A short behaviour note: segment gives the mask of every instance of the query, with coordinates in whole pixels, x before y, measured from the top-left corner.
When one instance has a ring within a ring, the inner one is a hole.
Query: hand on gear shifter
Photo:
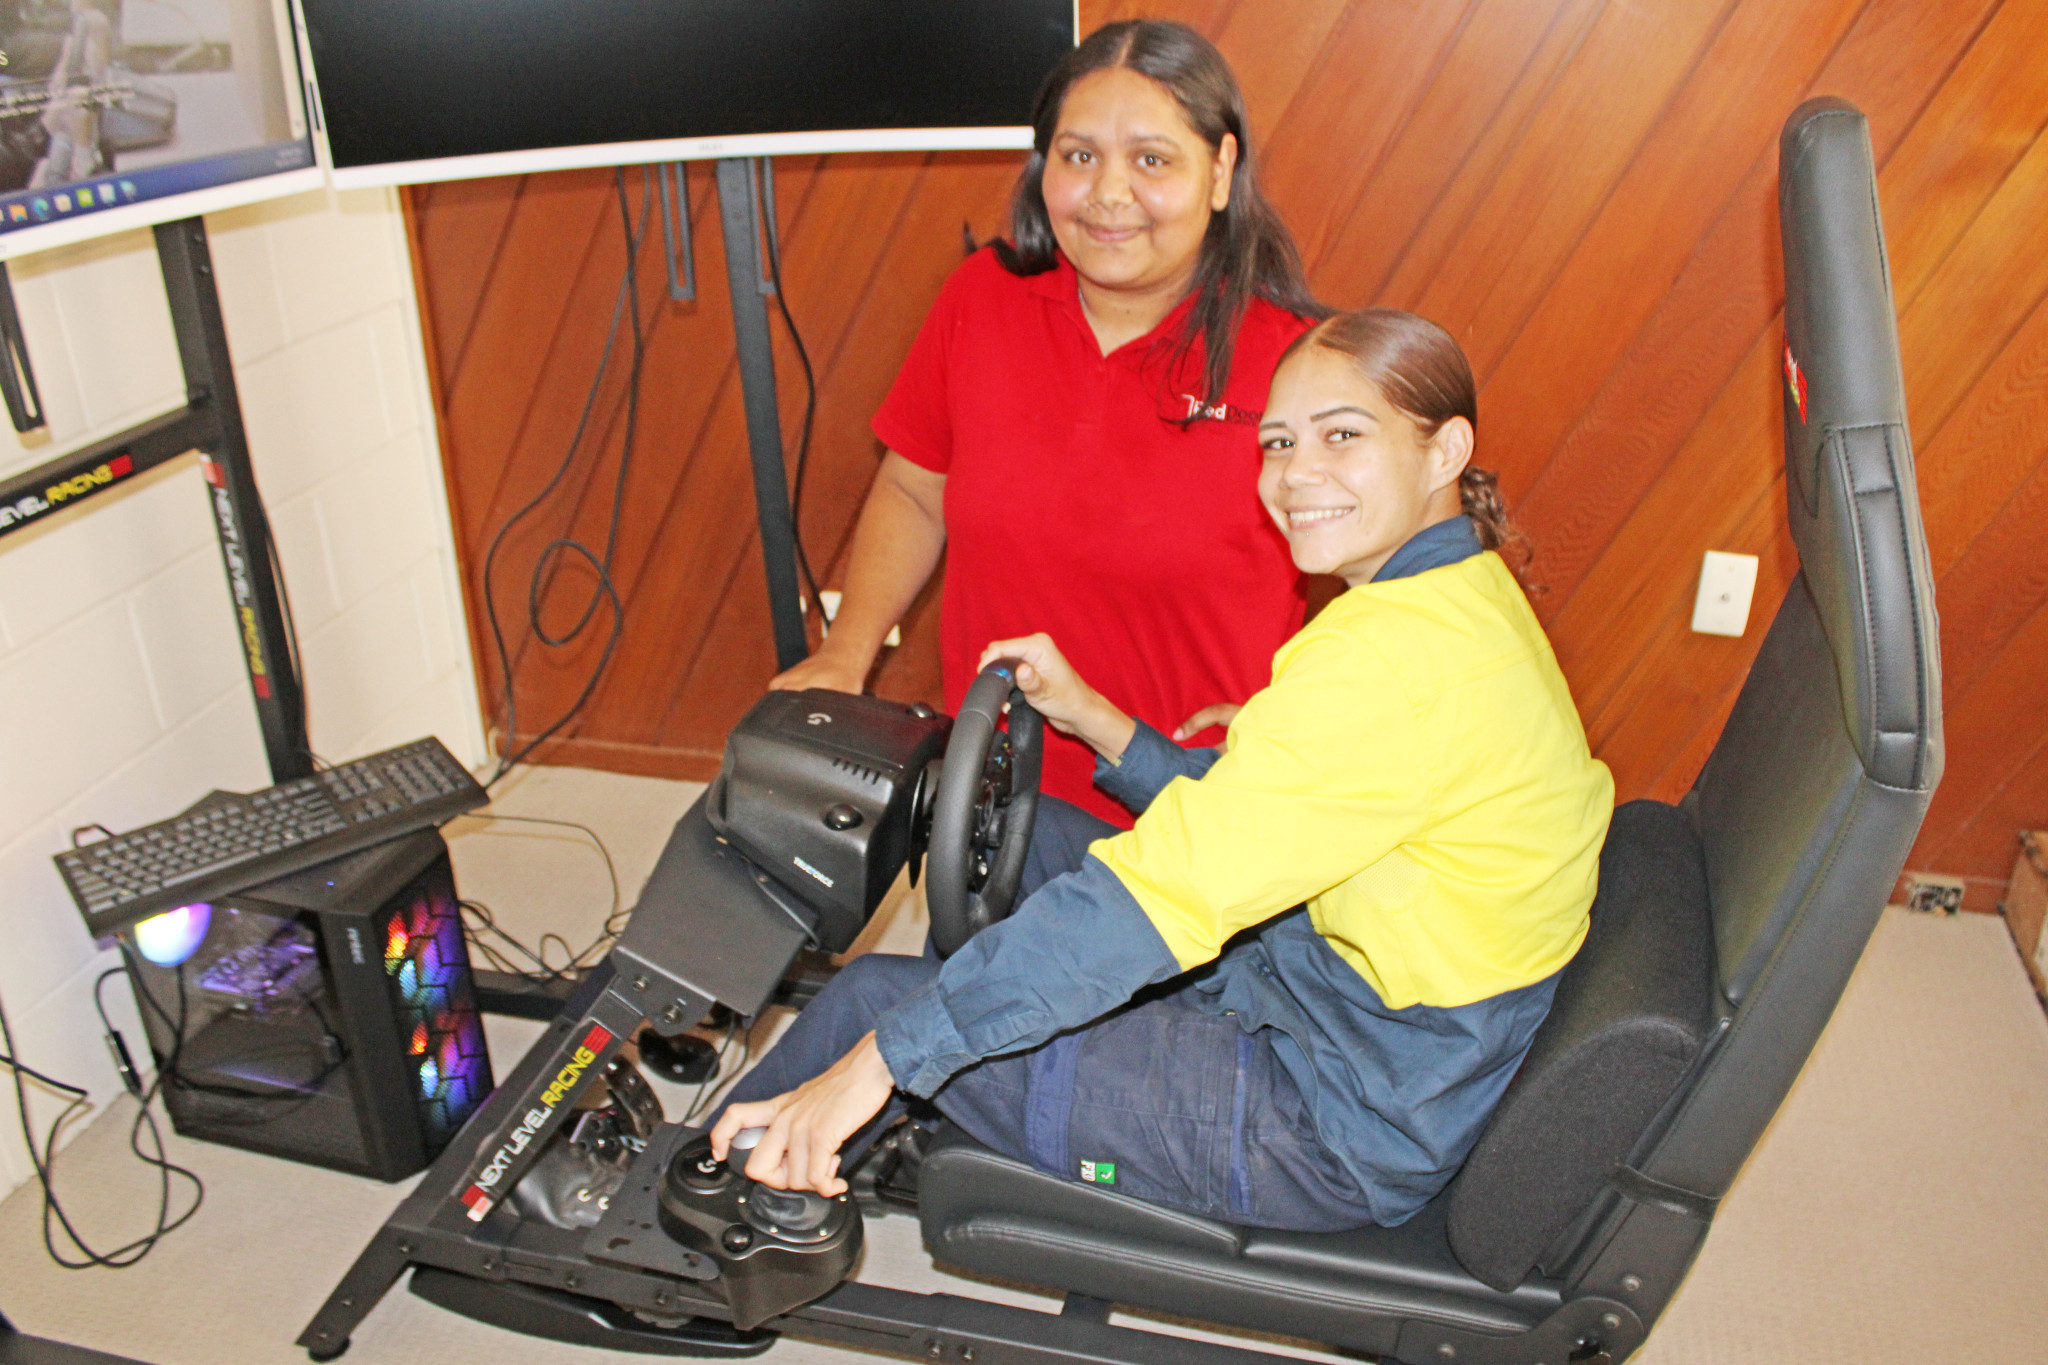
[[[863,1233],[858,1209],[847,1195],[832,1197],[801,1190],[778,1190],[745,1177],[743,1168],[766,1129],[756,1128],[735,1133],[721,1162],[706,1134],[684,1141],[671,1155],[658,1193],[658,1220],[663,1232],[693,1253],[710,1258],[719,1270],[717,1282],[733,1308],[734,1323],[745,1331],[800,1303],[809,1302],[845,1278],[858,1255]]]
[[[745,1167],[759,1141],[767,1131],[766,1125],[743,1129],[733,1136],[728,1146],[726,1165],[736,1175],[745,1176]]]
[[[846,1141],[884,1107],[894,1089],[894,1080],[871,1032],[824,1072],[787,1093],[766,1100],[730,1104],[709,1135],[714,1152],[727,1156],[734,1138],[744,1130],[767,1125],[748,1162],[748,1175],[777,1188],[813,1190],[832,1197],[844,1193],[848,1186],[838,1172],[840,1150]]]

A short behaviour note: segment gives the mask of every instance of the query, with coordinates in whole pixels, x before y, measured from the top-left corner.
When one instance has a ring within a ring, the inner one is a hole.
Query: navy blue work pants
[[[1358,1185],[1317,1137],[1306,1104],[1263,1033],[1245,1033],[1234,1016],[1204,1012],[1185,976],[1146,991],[1131,1004],[1030,1051],[990,1058],[956,1074],[933,1098],[939,1111],[985,1145],[1043,1170],[1223,1221],[1309,1231],[1348,1229],[1371,1221]],[[756,1101],[784,1093],[821,1073],[871,1031],[882,1014],[936,976],[941,964],[929,952],[923,957],[871,954],[853,960],[803,1009],[770,1054],[735,1087],[727,1103]],[[1068,803],[1042,797],[1019,900],[1053,877],[1078,868],[1088,846],[1114,827]],[[843,1149],[849,1162],[904,1110],[900,1097]]]

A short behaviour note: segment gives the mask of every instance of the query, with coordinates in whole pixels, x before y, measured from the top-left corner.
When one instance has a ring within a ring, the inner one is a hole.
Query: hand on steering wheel
[[[1038,634],[994,642],[985,649],[981,659],[982,668],[1005,659],[1015,660],[1017,689],[1056,731],[1076,737],[1112,761],[1119,758],[1135,732],[1135,721],[1109,702],[1082,678],[1048,634]]]
[[[1016,662],[1006,658],[989,665],[972,684],[955,719],[932,805],[926,890],[934,946],[943,958],[958,950],[975,933],[1010,914],[1020,884],[1037,804],[1043,721],[1016,686]],[[1004,733],[998,725],[1007,702],[1010,728]]]

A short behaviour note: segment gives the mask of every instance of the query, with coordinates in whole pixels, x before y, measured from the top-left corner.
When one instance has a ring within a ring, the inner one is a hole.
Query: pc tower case
[[[173,1123],[180,1134],[386,1180],[396,1180],[426,1167],[494,1087],[446,845],[437,831],[427,829],[221,899],[210,907],[203,939],[189,960],[169,968],[144,959],[124,937],[123,950]]]

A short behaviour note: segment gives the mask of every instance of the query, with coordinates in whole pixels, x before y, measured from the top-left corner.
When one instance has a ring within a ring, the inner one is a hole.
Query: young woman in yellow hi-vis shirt
[[[852,962],[736,1091],[712,1133],[720,1156],[739,1129],[766,1125],[747,1172],[773,1185],[841,1191],[840,1164],[918,1096],[987,1145],[1052,1172],[1233,1222],[1311,1230],[1402,1222],[1441,1189],[1470,1150],[1548,1010],[1558,975],[1584,938],[1613,796],[1609,772],[1592,757],[1554,654],[1498,548],[1505,532],[1491,477],[1470,468],[1476,408],[1469,365],[1448,333],[1413,314],[1375,309],[1333,318],[1301,337],[1278,366],[1260,432],[1259,494],[1303,571],[1340,575],[1349,589],[1275,655],[1272,682],[1235,717],[1224,750],[1183,750],[1092,691],[1045,636],[991,643],[987,657],[1019,656],[1018,683],[1049,722],[1097,750],[1098,783],[1141,814],[1126,833],[1060,803],[1042,802],[1022,902],[945,962],[873,955]]]

